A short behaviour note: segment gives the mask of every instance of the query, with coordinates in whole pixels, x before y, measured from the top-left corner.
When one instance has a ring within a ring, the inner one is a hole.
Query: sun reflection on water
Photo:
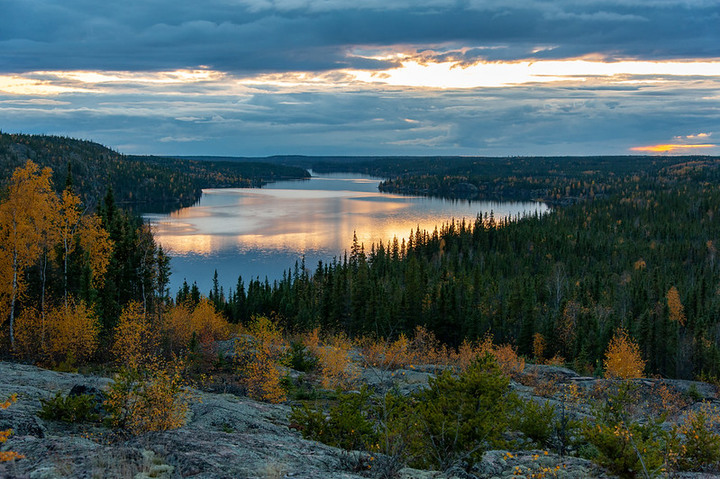
[[[157,240],[173,258],[174,267],[183,268],[182,260],[200,257],[213,265],[202,267],[229,268],[235,276],[256,262],[263,267],[251,274],[273,274],[268,262],[307,255],[325,262],[342,255],[351,246],[353,235],[369,250],[371,244],[387,243],[396,237],[401,241],[417,228],[433,230],[451,219],[473,221],[478,215],[493,211],[495,218],[547,211],[545,205],[534,203],[515,203],[465,202],[384,194],[377,191],[377,179],[331,175],[327,177],[315,177],[309,182],[281,182],[262,189],[206,189],[199,204],[167,215],[146,215],[154,229]],[[198,269],[197,260],[192,268]]]

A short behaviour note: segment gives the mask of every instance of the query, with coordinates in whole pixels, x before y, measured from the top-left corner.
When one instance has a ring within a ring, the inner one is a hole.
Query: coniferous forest
[[[498,342],[515,344],[520,354],[530,356],[537,333],[546,341],[545,358],[558,357],[586,373],[597,372],[612,333],[621,326],[637,339],[650,371],[670,377],[690,378],[720,375],[720,269],[717,256],[720,224],[715,217],[720,207],[720,159],[704,157],[589,157],[585,158],[497,159],[450,159],[441,166],[434,160],[428,174],[418,175],[417,158],[372,160],[377,169],[369,171],[366,159],[337,162],[319,158],[313,166],[342,165],[346,169],[386,175],[385,184],[442,195],[433,185],[461,181],[481,187],[490,165],[499,162],[496,184],[553,199],[556,205],[549,214],[497,222],[489,212],[473,221],[449,220],[432,231],[412,231],[407,241],[395,239],[379,245],[350,244],[345,256],[310,266],[299,258],[280,281],[238,277],[237,286],[227,293],[216,288],[208,296],[231,322],[247,323],[255,315],[276,315],[290,331],[324,330],[392,338],[422,325],[451,347],[491,333]],[[226,185],[228,171],[245,172],[242,181],[250,185],[272,178],[299,175],[296,167],[220,162],[192,163],[191,174],[171,161],[158,163],[128,159],[94,143],[51,137],[2,134],[3,168],[10,171],[20,157],[30,156],[55,168],[50,179],[56,191],[68,190],[91,206],[103,235],[110,243],[101,281],[93,281],[90,246],[78,228],[72,240],[78,245],[64,251],[52,245],[23,271],[26,291],[17,297],[18,311],[36,305],[41,298],[73,296],[92,305],[109,332],[125,304],[138,300],[152,311],[173,300],[199,302],[201,293],[187,284],[177,292],[167,291],[170,258],[155,244],[152,234],[139,218],[119,208],[118,196],[149,202],[159,193],[129,188],[150,171],[158,172],[152,181],[165,197],[181,198],[189,191],[177,177],[202,186]],[[108,177],[103,195],[96,198],[103,174]]]
[[[132,189],[133,176],[110,177],[102,196],[96,198],[100,171],[159,172],[155,178],[181,178],[184,167],[190,185],[211,186],[235,167],[250,185],[298,170],[281,165],[193,163],[180,159],[158,164],[118,156],[103,159],[108,170],[99,169],[91,152],[100,145],[61,138],[2,135],[20,143],[6,144],[4,160],[33,155],[6,177],[0,207],[0,366],[13,369],[16,362],[27,362],[62,371],[100,372],[114,379],[101,391],[43,397],[32,414],[47,421],[70,422],[114,445],[131,436],[183,428],[195,403],[192,388],[287,405],[283,417],[302,437],[343,449],[347,469],[377,477],[397,477],[402,467],[474,471],[499,450],[508,468],[522,454],[526,477],[586,477],[595,466],[623,477],[651,477],[671,471],[717,472],[720,462],[720,416],[711,407],[720,375],[720,273],[717,252],[720,230],[720,157],[546,158],[536,160],[451,159],[427,175],[411,171],[412,158],[389,161],[384,185],[405,185],[408,192],[450,196],[445,189],[427,186],[461,182],[481,190],[487,178],[460,171],[503,162],[514,173],[489,180],[506,193],[547,197],[554,206],[547,214],[498,220],[491,211],[470,221],[449,219],[431,231],[416,229],[406,237],[368,246],[353,240],[344,256],[309,266],[301,257],[279,280],[240,277],[232,290],[221,289],[216,276],[208,294],[185,282],[177,292],[168,290],[172,260],[156,242],[149,226],[117,200],[118,193],[141,202],[157,198],[155,190]],[[43,457],[30,442],[12,442],[13,431],[5,428],[0,435],[11,449],[0,451],[0,462],[31,470]],[[12,392],[0,411],[32,399]],[[65,161],[62,175],[46,165]],[[556,474],[570,460],[575,472]],[[345,168],[363,171],[362,158]],[[166,191],[176,199],[188,189]],[[400,382],[407,373],[421,383]],[[235,434],[226,422],[218,433]],[[666,378],[699,379],[706,382],[673,381]]]
[[[720,227],[716,217],[720,203],[720,162],[713,158],[664,158],[642,172],[625,157],[621,163],[608,162],[601,173],[582,171],[546,181],[556,200],[569,200],[546,215],[499,223],[489,214],[472,222],[449,221],[432,231],[413,231],[408,240],[375,245],[350,245],[346,255],[323,264],[306,265],[301,262],[289,269],[283,280],[273,284],[259,279],[240,279],[234,292],[215,300],[233,321],[246,321],[254,314],[278,313],[288,327],[300,330],[321,326],[353,335],[372,334],[387,338],[410,332],[418,325],[426,326],[446,343],[457,346],[466,338],[479,338],[490,331],[498,341],[516,344],[521,354],[531,355],[534,333],[540,333],[548,343],[547,356],[560,356],[580,370],[591,374],[601,366],[601,358],[616,327],[625,327],[639,342],[652,372],[671,377],[689,378],[720,373],[720,322],[720,273],[717,263],[717,244]],[[610,167],[619,163],[629,174],[615,173]],[[177,297],[182,301],[190,293],[186,287]],[[570,172],[578,168],[568,158]]]

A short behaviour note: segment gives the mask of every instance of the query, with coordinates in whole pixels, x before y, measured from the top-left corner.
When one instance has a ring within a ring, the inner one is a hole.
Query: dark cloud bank
[[[720,57],[720,3],[713,1],[515,1],[363,1],[257,1],[217,0],[180,2],[176,0],[105,2],[81,0],[2,0],[0,20],[0,71],[17,73],[38,70],[158,70],[203,66],[236,73],[299,70],[314,71],[351,67],[388,67],[382,61],[372,65],[348,55],[356,46],[375,47],[409,45],[421,49],[428,47],[470,61],[482,58],[492,60],[565,58],[597,53],[612,58],[658,59]],[[477,47],[459,53],[458,47]]]

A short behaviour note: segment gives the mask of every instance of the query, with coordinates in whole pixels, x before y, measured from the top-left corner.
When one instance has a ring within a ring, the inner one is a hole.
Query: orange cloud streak
[[[635,147],[631,148],[632,151],[659,152],[659,153],[668,152],[672,152],[676,150],[683,149],[706,148],[710,148],[718,146],[715,144],[660,144],[656,145]]]

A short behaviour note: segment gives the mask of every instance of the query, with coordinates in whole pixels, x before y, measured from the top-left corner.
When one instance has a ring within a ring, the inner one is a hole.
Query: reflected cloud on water
[[[210,281],[213,269],[226,271],[227,284],[233,285],[238,276],[277,279],[298,259],[305,256],[311,270],[320,259],[326,263],[350,248],[354,232],[369,251],[371,243],[387,243],[396,237],[400,240],[417,228],[431,230],[453,219],[474,221],[477,216],[493,211],[495,218],[545,212],[548,208],[541,203],[515,202],[461,202],[430,198],[393,195],[377,192],[380,179],[346,174],[335,174],[312,178],[308,181],[279,182],[260,189],[206,189],[197,205],[166,215],[144,215],[153,227],[156,239],[173,258],[173,287],[179,286],[183,278],[203,284]]]

